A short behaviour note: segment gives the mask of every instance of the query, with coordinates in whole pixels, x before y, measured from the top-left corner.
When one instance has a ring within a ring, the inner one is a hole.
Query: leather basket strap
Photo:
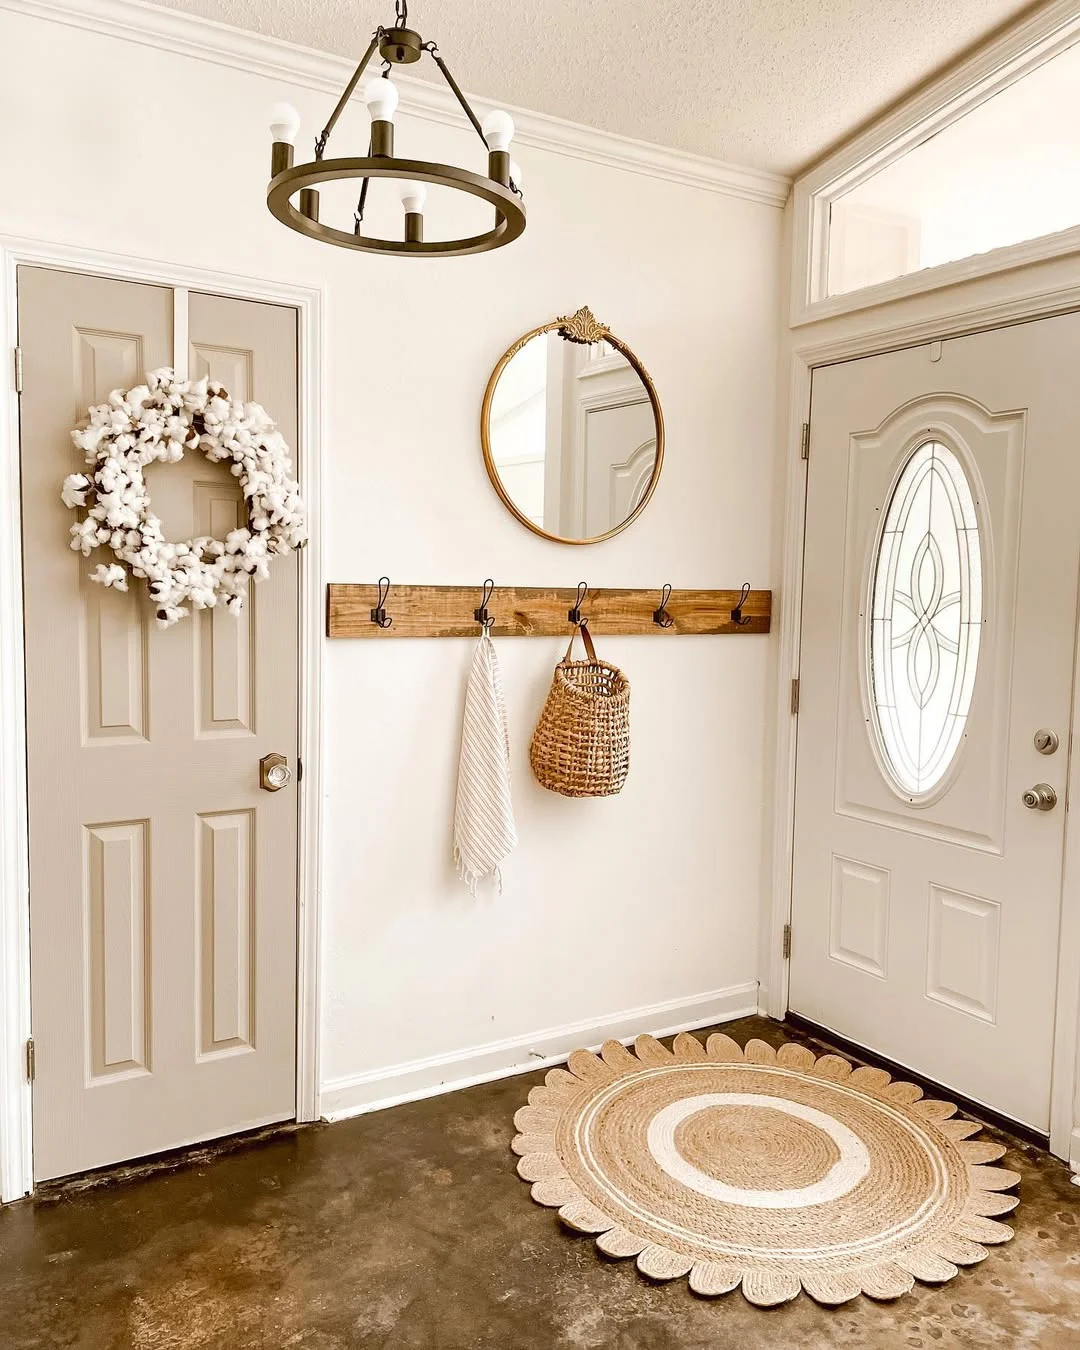
[[[597,657],[595,647],[587,623],[583,621],[570,640],[564,660],[571,661],[574,640],[579,630],[585,646],[588,658],[591,663],[597,664]]]

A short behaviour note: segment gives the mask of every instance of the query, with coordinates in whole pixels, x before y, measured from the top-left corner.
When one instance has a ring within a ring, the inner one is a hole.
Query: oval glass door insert
[[[883,757],[895,787],[910,800],[931,794],[948,772],[962,743],[976,676],[983,608],[981,550],[976,506],[967,476],[955,453],[937,440],[922,443],[908,458],[889,501],[874,562],[868,649],[872,716]]]

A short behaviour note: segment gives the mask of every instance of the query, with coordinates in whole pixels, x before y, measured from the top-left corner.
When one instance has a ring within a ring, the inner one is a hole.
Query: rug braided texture
[[[687,1277],[696,1294],[721,1295],[740,1288],[750,1303],[778,1305],[805,1291],[822,1304],[841,1304],[861,1294],[887,1300],[910,1292],[915,1280],[943,1283],[1013,1234],[998,1218],[1016,1208],[1019,1174],[993,1165],[1006,1152],[1001,1144],[976,1140],[980,1124],[957,1118],[955,1104],[925,1098],[918,1087],[829,1053],[818,1058],[805,1046],[750,1040],[744,1049],[723,1033],[701,1040],[682,1032],[669,1050],[652,1036],[640,1036],[632,1050],[610,1040],[598,1054],[576,1050],[565,1068],[552,1069],[515,1116],[518,1170],[538,1204],[554,1207],[568,1227],[593,1235],[608,1257],[635,1258],[639,1272],[657,1281]]]

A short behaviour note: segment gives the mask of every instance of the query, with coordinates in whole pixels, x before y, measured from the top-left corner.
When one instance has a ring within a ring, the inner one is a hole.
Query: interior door
[[[819,369],[813,378],[800,674],[790,1009],[1032,1127],[1047,1131],[1080,534],[1080,315],[1069,315]]]
[[[125,594],[87,581],[94,563],[67,546],[74,515],[59,500],[64,475],[82,467],[69,430],[114,388],[135,386],[154,367],[173,364],[174,305],[186,305],[190,372],[220,378],[232,395],[263,402],[295,446],[297,397],[296,314],[290,309],[52,270],[21,268],[17,279],[24,378],[20,405],[24,565],[31,905],[32,1021],[38,1067],[33,1092],[35,1176],[46,1179],[295,1116],[297,798],[293,785],[274,794],[260,790],[259,758],[280,751],[295,768],[298,712],[298,567],[294,556],[276,559],[269,579],[252,589],[240,619],[215,608],[159,631],[142,582]],[[226,467],[189,453],[179,464],[149,466],[146,479],[169,538],[224,534],[244,519],[238,485]]]

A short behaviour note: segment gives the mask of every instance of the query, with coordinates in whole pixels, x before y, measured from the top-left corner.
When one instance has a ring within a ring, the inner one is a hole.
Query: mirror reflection
[[[593,541],[619,531],[642,509],[654,486],[662,453],[660,422],[645,373],[607,338],[586,342],[570,339],[555,327],[530,336],[497,370],[484,430],[487,464],[502,498],[526,525],[547,536],[575,542]]]

